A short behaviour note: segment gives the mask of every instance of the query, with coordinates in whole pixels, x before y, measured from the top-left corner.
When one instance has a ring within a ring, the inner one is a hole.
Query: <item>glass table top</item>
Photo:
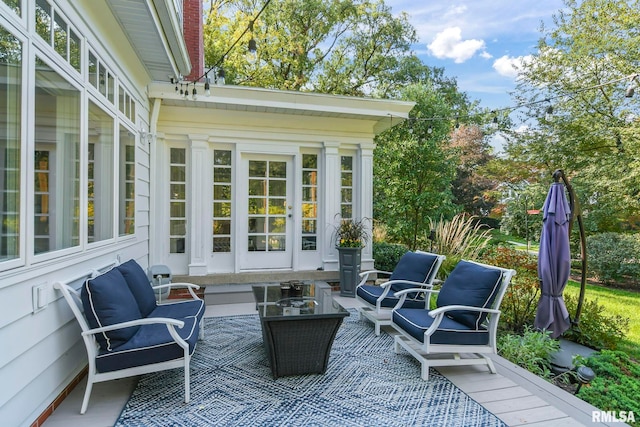
[[[301,317],[323,317],[348,316],[349,312],[333,299],[330,286],[323,282],[317,284],[312,281],[292,281],[295,283],[285,282],[278,284],[264,284],[251,286],[259,313],[262,318],[288,318],[292,316]]]

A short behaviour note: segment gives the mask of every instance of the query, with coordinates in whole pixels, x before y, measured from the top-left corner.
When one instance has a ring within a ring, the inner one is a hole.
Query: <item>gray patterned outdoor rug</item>
[[[191,366],[191,402],[184,404],[184,381],[182,369],[143,375],[118,420],[116,426],[343,426],[462,426],[505,426],[502,422],[433,369],[427,382],[421,380],[419,363],[407,354],[396,355],[393,351],[393,339],[386,334],[376,337],[370,324],[361,321],[356,310],[350,310],[351,315],[345,319],[335,338],[326,374],[273,378],[262,342],[262,336],[258,315],[248,315],[205,319],[205,340],[199,342]]]

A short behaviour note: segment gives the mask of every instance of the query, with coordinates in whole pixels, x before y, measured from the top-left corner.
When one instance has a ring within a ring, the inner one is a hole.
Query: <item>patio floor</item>
[[[493,360],[499,373],[491,375],[485,367],[475,366],[442,367],[437,369],[457,386],[510,426],[518,426],[522,425],[546,427],[561,426],[565,427],[578,426],[601,426],[609,424],[592,422],[592,413],[596,408],[496,355]],[[136,383],[135,377],[95,384],[90,400],[88,410],[84,416],[79,413],[86,380],[82,381],[42,425],[44,427],[106,427],[114,424]],[[208,305],[205,316],[210,317],[246,314],[255,314],[255,303],[242,303],[240,304]],[[353,298],[341,297],[334,293],[334,298],[346,308],[356,308],[360,303]]]

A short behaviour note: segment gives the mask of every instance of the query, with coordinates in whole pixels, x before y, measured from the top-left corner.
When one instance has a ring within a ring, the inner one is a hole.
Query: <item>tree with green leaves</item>
[[[431,219],[450,218],[461,209],[453,202],[452,184],[458,163],[458,159],[449,143],[452,130],[456,122],[444,118],[454,117],[456,111],[470,107],[465,94],[458,92],[455,80],[445,79],[438,70],[428,80],[407,86],[401,93],[402,98],[416,103],[409,120],[390,129],[377,137],[377,146],[374,153],[374,217],[385,224],[388,233],[393,239],[414,249],[425,243],[430,230]]]
[[[539,53],[529,62],[524,65],[516,98],[519,104],[527,105],[526,117],[536,125],[526,133],[516,135],[506,150],[517,160],[529,164],[537,176],[543,170],[543,176],[549,183],[554,169],[563,169],[571,181],[582,206],[587,231],[615,231],[629,224],[629,219],[640,212],[640,122],[638,115],[639,97],[625,97],[625,91],[630,83],[638,84],[637,74],[640,70],[640,34],[637,24],[640,20],[640,2],[636,0],[565,0],[565,8],[554,17],[554,28],[543,29],[543,37],[539,43]],[[553,113],[548,115],[551,106]]]
[[[253,0],[212,0],[205,5],[207,11],[204,30],[206,64],[210,66],[219,65],[225,68],[226,78],[236,84],[287,90],[302,90],[333,94],[385,97],[402,86],[416,61],[410,51],[411,44],[417,41],[415,31],[404,13],[395,18],[384,1],[352,0],[272,0],[256,21],[252,21],[266,2]],[[247,60],[247,44],[252,37],[258,45],[255,60]],[[236,47],[223,57],[235,40],[240,40]],[[252,30],[241,36],[248,27]]]

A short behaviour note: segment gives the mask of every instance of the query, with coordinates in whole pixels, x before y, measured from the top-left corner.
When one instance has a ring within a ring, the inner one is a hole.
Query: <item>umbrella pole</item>
[[[584,228],[583,220],[579,203],[576,199],[575,193],[562,169],[557,169],[553,174],[554,181],[557,182],[562,179],[569,194],[569,201],[571,212],[571,218],[569,222],[569,227],[568,232],[570,237],[572,231],[574,218],[577,218],[580,238],[581,260],[581,282],[577,308],[575,317],[572,321],[573,325],[578,326],[581,313],[584,301],[586,286],[587,255],[586,250],[586,236]]]

